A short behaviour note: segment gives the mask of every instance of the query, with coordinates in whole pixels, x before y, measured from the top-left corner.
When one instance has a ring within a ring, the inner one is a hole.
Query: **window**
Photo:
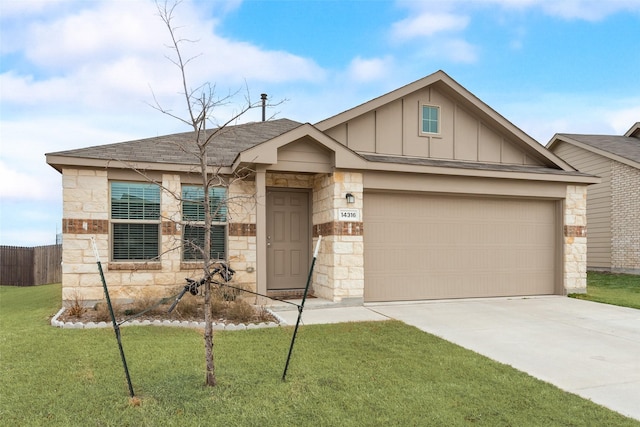
[[[440,108],[436,106],[424,105],[423,104],[422,108],[421,133],[426,134],[440,134],[440,117]]]
[[[111,194],[111,221],[112,261],[132,261],[156,259],[159,255],[160,229],[160,189],[158,185],[150,183],[111,182],[110,186]]]
[[[202,186],[182,186],[182,216],[185,223],[183,237],[184,241],[183,252],[183,259],[186,261],[202,259],[202,249],[204,245],[204,191]],[[226,259],[226,231],[227,227],[226,189],[221,187],[210,187],[209,192],[210,204],[212,219],[210,259],[221,260]]]

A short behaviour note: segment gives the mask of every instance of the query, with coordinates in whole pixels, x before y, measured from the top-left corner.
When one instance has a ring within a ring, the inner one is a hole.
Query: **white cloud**
[[[628,131],[636,122],[640,122],[640,98],[632,101],[636,104],[630,107],[624,107],[610,112],[605,116],[607,121],[615,131],[616,134],[622,135]]]
[[[439,13],[424,12],[416,16],[412,16],[397,22],[392,25],[391,33],[394,39],[404,41],[417,38],[430,37],[443,32],[458,32],[464,30],[469,23],[470,17],[443,12]]]
[[[492,106],[516,125],[542,144],[546,144],[555,133],[604,134],[623,135],[636,121],[640,121],[640,98],[608,98],[599,94],[561,93],[531,93],[517,92],[503,95],[502,99],[493,102]],[[514,103],[509,99],[518,99]]]
[[[0,198],[7,200],[30,200],[55,199],[60,191],[60,181],[52,182],[52,179],[40,179],[36,176],[16,169],[16,163],[12,168],[4,161],[0,160]]]
[[[25,59],[38,67],[27,74],[15,70],[4,73],[1,77],[3,103],[8,102],[17,105],[33,105],[49,102],[60,104],[77,103],[94,108],[114,108],[125,99],[137,102],[150,99],[150,88],[162,99],[172,98],[181,91],[179,70],[165,57],[173,52],[166,47],[170,40],[168,32],[163,26],[152,1],[122,2],[78,2],[82,7],[77,11],[49,20],[39,20],[37,24],[2,32],[3,39],[24,40]],[[196,87],[205,82],[217,83],[221,89],[235,91],[246,83],[250,86],[264,82],[273,83],[299,81],[322,82],[327,73],[312,60],[283,51],[265,50],[249,43],[225,38],[215,34],[215,21],[203,17],[194,4],[186,2],[179,5],[174,23],[178,27],[177,38],[195,41],[181,44],[182,53],[185,60],[193,58],[186,69],[190,84]],[[225,3],[227,7],[237,6],[235,1]]]
[[[366,59],[359,56],[351,61],[347,71],[351,81],[360,82],[369,82],[381,80],[388,76],[393,67],[393,59],[389,56],[382,58],[374,58]]]
[[[67,0],[4,0],[0,5],[0,12],[4,17],[11,18],[18,16],[21,16],[33,14],[38,14],[48,9],[52,9],[57,7],[61,4],[70,2]]]
[[[564,0],[562,1],[543,1],[539,4],[547,14],[567,19],[580,19],[590,21],[598,21],[603,19],[612,14],[623,12],[632,12],[630,11],[640,12],[640,2],[637,0],[609,0],[605,1],[599,0]]]
[[[478,57],[478,48],[470,43],[463,39],[450,39],[443,42],[440,53],[444,56],[448,56],[453,62],[468,63],[473,63],[477,61]]]

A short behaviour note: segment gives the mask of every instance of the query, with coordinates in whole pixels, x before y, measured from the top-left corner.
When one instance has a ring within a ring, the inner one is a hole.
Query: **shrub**
[[[76,292],[73,296],[70,304],[66,309],[69,316],[76,317],[81,317],[87,310],[87,309],[84,303],[84,299]]]

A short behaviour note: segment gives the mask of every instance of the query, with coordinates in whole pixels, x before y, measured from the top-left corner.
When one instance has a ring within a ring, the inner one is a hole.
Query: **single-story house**
[[[214,219],[212,257],[227,260],[236,271],[235,282],[262,294],[279,295],[299,291],[305,286],[315,241],[320,234],[323,238],[313,277],[312,290],[317,297],[352,305],[366,302],[555,294],[586,291],[586,186],[600,181],[596,176],[580,172],[522,131],[440,70],[421,79],[314,124],[283,119],[230,126],[220,133],[208,152],[209,162],[226,182],[210,194],[223,205]],[[196,253],[183,243],[197,238],[198,211],[192,202],[203,199],[194,156],[185,147],[194,135],[184,133],[46,154],[47,162],[63,175],[63,299],[99,300],[103,296],[90,239],[95,238],[113,298],[127,299],[146,295],[165,296],[184,283],[184,276],[201,277]]]
[[[587,266],[588,270],[640,274],[640,122],[636,122],[624,135],[557,134],[547,143],[547,148],[580,171],[601,177],[601,182],[589,187],[587,202],[587,217],[589,232],[587,251]]]

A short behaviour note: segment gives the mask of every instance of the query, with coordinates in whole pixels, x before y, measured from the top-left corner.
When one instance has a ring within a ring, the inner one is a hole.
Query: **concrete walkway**
[[[551,384],[636,419],[640,420],[640,310],[625,308],[556,296],[542,297],[453,300],[410,303],[369,304],[364,307],[338,307],[316,301],[306,306],[302,316],[303,324],[329,323],[396,319],[522,371]],[[298,311],[292,306],[294,310],[275,310],[288,324],[295,324]]]

